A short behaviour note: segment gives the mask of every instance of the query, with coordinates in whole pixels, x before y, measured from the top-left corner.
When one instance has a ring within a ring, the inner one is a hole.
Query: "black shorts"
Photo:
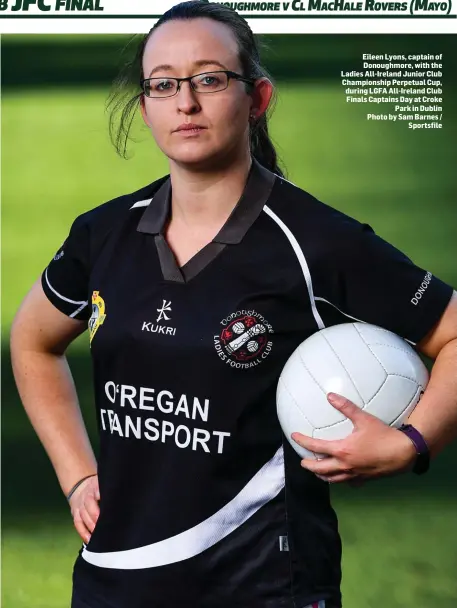
[[[93,596],[89,599],[80,591],[73,587],[71,606],[71,608],[115,608],[110,604],[109,604],[102,600],[98,599]],[[338,608],[335,604],[331,604],[327,601],[317,602],[302,608]]]
[[[71,602],[71,608],[112,608],[112,605],[91,595],[90,599],[80,590],[73,586]]]

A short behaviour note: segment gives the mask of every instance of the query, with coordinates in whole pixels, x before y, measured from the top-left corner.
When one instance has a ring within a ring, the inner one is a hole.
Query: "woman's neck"
[[[218,230],[227,220],[242,195],[251,166],[251,157],[249,153],[242,158],[231,163],[229,168],[223,167],[206,172],[194,172],[171,162],[170,171],[172,188],[171,203],[171,222],[188,228],[190,232],[204,228]]]

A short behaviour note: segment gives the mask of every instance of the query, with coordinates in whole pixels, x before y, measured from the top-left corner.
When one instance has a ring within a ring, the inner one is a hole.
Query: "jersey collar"
[[[238,244],[261,212],[271,193],[277,175],[262,166],[257,160],[253,158],[250,170],[243,193],[228,219],[219,232],[214,238],[213,242],[223,244]],[[150,234],[163,234],[169,216],[170,208],[171,182],[169,176],[155,194],[151,202],[146,208],[137,226],[137,231]]]

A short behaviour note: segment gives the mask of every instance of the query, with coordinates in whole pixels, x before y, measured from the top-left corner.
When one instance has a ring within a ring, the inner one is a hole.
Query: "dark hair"
[[[206,17],[222,23],[229,27],[237,40],[239,51],[239,58],[242,68],[242,75],[250,79],[257,79],[263,77],[271,78],[265,69],[261,66],[258,46],[254,36],[246,20],[229,7],[213,2],[207,2],[200,0],[192,0],[175,5],[161,16],[147,35],[143,36],[132,59],[127,62],[114,82],[114,87],[107,104],[107,108],[110,112],[109,127],[111,140],[121,156],[125,158],[132,123],[142,95],[142,91],[138,92],[140,81],[143,77],[142,62],[145,47],[151,35],[160,25],[173,20],[181,20]],[[250,136],[251,154],[265,167],[278,175],[284,176],[278,165],[278,157],[268,132],[268,119],[265,112],[260,118],[250,122]],[[267,113],[272,112],[276,99],[275,92]]]

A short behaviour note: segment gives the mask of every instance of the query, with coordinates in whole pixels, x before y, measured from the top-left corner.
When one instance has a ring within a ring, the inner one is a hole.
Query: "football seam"
[[[345,420],[329,425],[318,427],[313,427],[314,430],[318,430],[330,428],[340,425],[346,422],[348,419],[347,417]],[[413,397],[398,416],[395,419],[391,424],[392,425],[398,420],[410,406],[414,396]],[[387,377],[383,383],[375,394],[370,400],[364,407],[359,409],[364,410],[371,402],[384,385],[387,380]],[[400,377],[403,377],[414,382],[416,381],[397,374],[388,374],[391,375],[396,375]],[[417,383],[417,387],[420,387],[419,383]],[[417,394],[417,390],[415,394]],[[314,438],[314,432],[313,435]]]
[[[413,378],[411,377],[396,373],[388,373],[388,377],[390,376],[394,376],[404,378],[416,383],[419,387],[420,383],[417,378],[413,377]]]
[[[383,387],[387,381],[389,375],[388,375],[386,371],[386,377],[382,383],[378,388],[377,390],[367,403],[366,403],[362,409],[365,409],[372,401],[380,391]]]
[[[370,399],[367,403],[364,403],[363,407],[358,409],[364,410],[370,405],[372,401],[383,387],[387,381],[389,376],[396,376],[404,378],[420,386],[416,379],[412,379],[402,375],[398,374],[388,374],[381,385],[376,392]],[[344,423],[348,420],[347,416],[344,420],[328,425],[315,427],[305,416],[306,420],[310,423],[313,428],[313,438],[314,436],[314,430],[317,430],[331,428]],[[297,408],[301,411],[298,405],[291,395]],[[403,410],[397,419],[403,414],[405,410]],[[409,407],[411,400],[405,408]]]
[[[300,407],[293,395],[291,393],[284,381],[280,380],[280,382],[290,397],[294,405],[298,411],[308,423],[312,428],[312,433],[311,435],[314,439],[314,431],[324,429],[332,428],[347,422],[348,418],[347,417],[343,420],[329,425],[321,426],[315,426],[307,417],[303,412]],[[416,383],[416,380],[397,374],[389,374],[385,379],[382,384],[378,389],[371,399],[360,409],[365,410],[365,408],[369,406],[372,401],[377,394],[382,388],[386,382],[389,376],[395,376],[402,377]],[[403,414],[406,409],[410,406],[413,397],[398,416],[391,424],[393,425]],[[321,389],[321,387],[313,377],[305,365],[305,368],[316,383]],[[418,387],[422,385],[417,384]]]
[[[416,343],[409,340],[403,336],[397,334],[391,330],[375,325],[369,323],[369,322],[355,322],[351,324],[355,326],[357,325],[361,327],[368,326],[366,325],[371,325],[370,331],[376,331],[379,333],[386,333],[391,335],[393,334],[397,336],[403,340],[408,346],[415,347]],[[363,334],[362,335],[363,338]]]
[[[360,331],[356,328],[355,328],[357,332],[358,332],[360,337],[366,345],[376,359],[384,370],[386,374],[387,375],[389,374],[379,358],[376,354],[370,347],[370,346],[363,337]]]
[[[367,346],[380,345],[384,347],[395,349],[408,355],[409,356],[411,356],[411,351],[406,350],[397,346],[392,345],[390,344],[374,342],[367,343],[364,339],[363,341]],[[363,336],[361,336],[362,338],[363,340]]]
[[[313,375],[310,371],[303,359],[300,350],[298,350],[299,356],[303,366],[313,380],[326,398],[326,392]],[[327,425],[324,427],[317,427],[309,420],[305,417],[313,429],[313,438],[314,436],[314,430],[324,428],[329,428],[341,423],[345,422],[347,418],[344,420],[336,422],[331,425]],[[294,401],[298,409],[301,410],[298,404]]]
[[[378,361],[386,373],[387,377],[390,376],[395,376],[404,378],[410,380],[419,384],[417,377],[413,378],[400,374],[388,372],[384,366],[379,358],[370,346],[376,344],[384,346],[390,348],[396,349],[406,354],[410,357],[412,353],[405,350],[388,344],[380,343],[373,343],[369,344],[364,340],[362,335],[358,332],[363,340],[366,345],[372,353],[373,355]],[[369,400],[371,401],[377,393]],[[379,388],[377,392],[379,392]]]
[[[300,349],[301,348],[298,348],[298,352],[300,360],[301,361],[303,366],[313,380],[317,385],[321,391],[322,392],[325,394],[325,392],[323,388],[317,380],[313,375],[307,366],[304,360],[303,359]]]
[[[313,430],[315,428],[313,424],[311,422],[303,412],[300,407],[296,400],[288,388],[287,384],[282,380],[280,380],[280,382],[290,397],[293,403],[299,412],[307,422]]]
[[[360,325],[363,327],[367,326],[365,325],[370,325],[370,331],[383,333],[387,333],[389,334],[394,333],[389,330],[380,326],[372,324],[368,322],[364,322],[363,324],[357,323],[353,323],[351,324],[355,326]],[[355,327],[359,333],[361,333],[360,332],[357,327]]]
[[[327,343],[330,348],[335,355],[337,359],[340,363],[342,367],[347,374],[353,385],[363,404],[365,402],[354,380],[341,359],[331,344],[327,339],[323,332],[322,333],[321,335]]]
[[[415,393],[410,401],[400,414],[389,424],[393,427],[404,414],[407,409],[411,406],[411,404],[416,396],[417,396],[418,391],[415,392],[417,393]],[[420,389],[422,388],[421,385],[418,384],[417,386],[419,390]],[[417,401],[414,407],[417,405],[418,401]]]

